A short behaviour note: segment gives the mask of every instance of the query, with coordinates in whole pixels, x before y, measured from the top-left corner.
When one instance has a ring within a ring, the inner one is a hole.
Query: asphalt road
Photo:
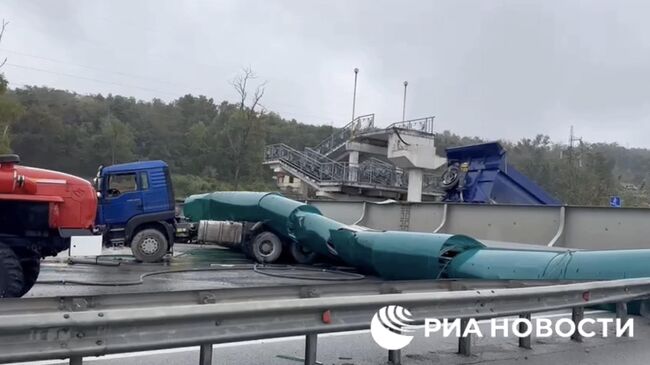
[[[253,263],[241,253],[216,246],[184,245],[177,243],[173,257],[169,257],[162,263],[135,263],[128,249],[105,249],[104,256],[99,258],[99,262],[120,263],[120,266],[108,266],[85,264],[77,264],[71,265],[67,263],[68,257],[63,252],[56,257],[49,258],[43,262],[38,282],[25,297],[61,295],[92,295],[118,293],[210,289],[261,286],[329,283],[318,278],[338,279],[337,275],[318,272],[314,273],[298,272],[293,274],[310,276],[312,280],[271,277],[254,272],[250,267]],[[143,278],[142,285],[115,286],[105,284],[117,284],[138,281],[142,275],[155,272],[183,270],[186,269],[203,269],[216,271],[175,272]],[[246,264],[249,268],[234,270],[222,270],[238,264]],[[63,283],[70,280],[80,281],[96,285],[83,285]],[[293,273],[284,271],[271,271],[276,274],[291,274]],[[380,279],[369,277],[364,281],[375,281]]]

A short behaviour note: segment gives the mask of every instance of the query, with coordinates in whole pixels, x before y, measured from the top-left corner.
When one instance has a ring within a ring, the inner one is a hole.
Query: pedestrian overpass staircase
[[[369,114],[367,115],[359,116],[349,123],[325,139],[315,147],[312,148],[313,151],[325,156],[329,156],[334,152],[345,146],[346,142],[358,135],[370,131],[377,130],[374,125],[374,114]]]
[[[306,147],[302,152],[282,143],[265,146],[264,164],[274,167],[279,167],[287,173],[299,179],[313,188],[320,191],[336,191],[342,187],[362,189],[376,189],[400,194],[407,192],[408,182],[408,176],[400,169],[388,162],[372,157],[353,166],[348,163],[335,160],[331,156],[338,155],[345,149],[346,143],[357,137],[367,134],[386,133],[387,129],[376,128],[374,124],[374,114],[359,116],[342,128],[336,131],[314,147]],[[424,180],[425,192],[430,193],[437,189],[437,176],[426,175]],[[390,128],[412,129],[418,131],[422,130],[423,123],[413,122],[393,124]],[[423,122],[430,127],[433,118],[424,118]]]

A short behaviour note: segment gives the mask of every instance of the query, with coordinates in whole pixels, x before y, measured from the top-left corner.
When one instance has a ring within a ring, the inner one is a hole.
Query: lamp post
[[[359,70],[360,69],[356,68],[354,70],[355,77],[354,75],[354,87],[353,96],[352,115],[352,120],[354,120],[355,116],[356,97],[357,83],[357,79]]]
[[[406,98],[407,92],[408,81],[404,81],[403,86],[404,84],[403,102],[403,106],[402,121],[405,121],[406,102]]]

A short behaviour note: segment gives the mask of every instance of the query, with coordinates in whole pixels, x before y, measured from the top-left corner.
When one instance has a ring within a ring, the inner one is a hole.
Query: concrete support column
[[[358,177],[359,155],[359,151],[350,151],[349,154],[348,165],[349,169],[348,174],[348,179],[351,181],[357,181]]]
[[[423,169],[408,169],[408,188],[407,201],[412,202],[421,202],[422,200]]]

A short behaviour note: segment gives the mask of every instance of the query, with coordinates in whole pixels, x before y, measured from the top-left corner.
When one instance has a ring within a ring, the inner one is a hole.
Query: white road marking
[[[96,357],[84,357],[84,362],[116,359],[176,353],[197,351],[199,346],[186,347],[158,350],[145,351],[128,353],[112,354]],[[277,338],[218,344],[213,345],[213,349],[262,344],[295,341],[304,341],[304,336],[287,337]],[[369,333],[369,330],[356,330],[358,331],[340,332],[319,334],[319,338],[344,336]],[[65,363],[67,360],[44,360],[42,361],[16,363],[14,364],[35,365],[48,365]],[[544,315],[534,315],[530,318],[552,318],[572,315],[569,311],[563,313],[559,313]],[[612,313],[604,310],[594,310],[592,311],[585,311],[584,315],[600,314],[605,313]],[[488,319],[478,321],[479,324],[486,324],[491,321]],[[514,317],[498,317],[501,318],[516,318]]]

